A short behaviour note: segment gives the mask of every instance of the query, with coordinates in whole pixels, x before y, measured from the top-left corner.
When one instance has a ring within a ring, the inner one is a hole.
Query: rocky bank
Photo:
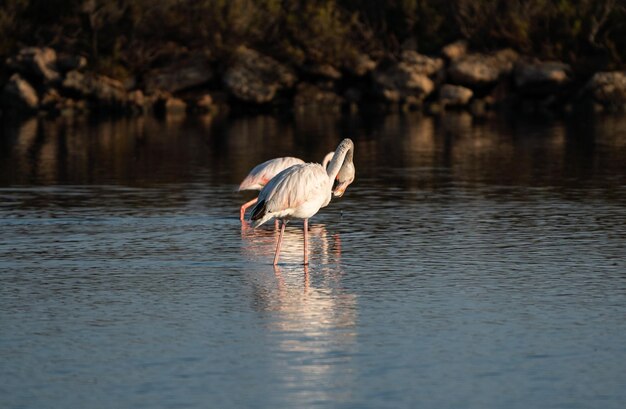
[[[78,115],[92,113],[117,114],[121,115],[211,113],[223,110],[309,109],[328,110],[357,110],[368,105],[385,110],[410,109],[436,113],[448,109],[466,109],[478,116],[505,106],[526,111],[566,111],[581,107],[599,110],[626,112],[626,71],[597,72],[590,78],[579,78],[568,64],[556,61],[543,61],[521,55],[508,48],[490,53],[476,53],[469,51],[465,42],[459,41],[443,48],[438,56],[427,56],[407,49],[399,55],[376,60],[367,55],[357,55],[346,58],[337,66],[307,62],[297,66],[290,66],[248,47],[239,47],[228,58],[218,61],[205,51],[183,53],[129,79],[115,79],[93,72],[84,56],[59,54],[52,48],[26,47],[7,59],[1,69],[0,106],[3,115]]]

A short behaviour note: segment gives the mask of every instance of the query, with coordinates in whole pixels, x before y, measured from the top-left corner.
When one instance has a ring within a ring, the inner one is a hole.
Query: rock
[[[135,90],[128,93],[128,98],[127,98],[129,109],[135,113],[145,113],[147,109],[147,100],[144,94],[141,90]]]
[[[503,76],[511,73],[518,56],[513,50],[505,49],[492,54],[469,54],[452,62],[448,72],[451,80],[457,84],[466,86],[473,89],[495,84]]]
[[[429,76],[431,76],[439,72],[444,67],[444,61],[440,58],[433,58],[416,52],[411,50],[406,50],[402,52],[401,59],[402,62],[410,66],[412,71],[418,74]]]
[[[463,40],[458,41],[454,42],[443,47],[441,54],[449,61],[453,61],[459,59],[467,54],[468,45],[467,41]]]
[[[410,97],[412,104],[416,100],[421,101],[433,91],[434,87],[434,83],[424,72],[424,67],[420,64],[410,64],[406,62],[400,62],[398,63],[393,63],[386,68],[380,67],[374,72],[373,77],[376,92],[386,100],[390,102],[399,102],[407,100]]]
[[[63,55],[58,57],[56,64],[56,66],[60,72],[65,73],[69,71],[76,70],[80,70],[84,69],[87,65],[87,60],[84,56],[74,55]]]
[[[198,54],[186,59],[177,61],[174,63],[163,68],[155,69],[150,71],[144,75],[145,92],[152,93],[161,90],[172,93],[180,91],[205,84],[213,79],[214,75],[209,58],[203,54]]]
[[[182,100],[178,98],[172,97],[170,94],[164,93],[157,97],[156,101],[154,105],[154,110],[155,114],[160,116],[175,115],[181,115],[185,113],[187,108],[187,104]]]
[[[235,54],[233,62],[226,71],[223,77],[223,81],[226,88],[229,92],[237,98],[244,101],[260,104],[272,101],[278,91],[290,88],[293,86],[297,78],[291,69],[279,63],[270,57],[261,54],[255,51],[245,47],[240,47]]]
[[[302,69],[307,73],[311,75],[328,79],[337,80],[341,78],[341,73],[336,68],[329,64],[305,64]]]
[[[306,83],[302,83],[298,85],[294,99],[294,106],[299,107],[310,106],[330,108],[333,109],[340,106],[344,103],[344,99],[333,91],[323,89],[314,85]]]
[[[4,106],[20,110],[28,111],[32,111],[37,109],[39,105],[39,98],[34,88],[16,72],[10,78],[3,90],[1,99]]]
[[[366,54],[358,54],[347,60],[345,64],[345,68],[354,75],[358,77],[364,76],[371,72],[375,69],[377,64]]]
[[[464,106],[468,104],[471,99],[473,95],[473,91],[467,88],[466,87],[448,84],[444,84],[439,91],[439,100],[442,105],[447,106]]]
[[[41,48],[35,47],[22,48],[19,53],[15,56],[7,59],[6,63],[9,68],[27,76],[32,76],[40,79],[46,82],[51,82],[59,80],[60,76],[56,69],[56,64],[57,58],[56,53],[53,49],[46,47]]]
[[[114,108],[121,108],[127,105],[128,99],[128,95],[123,85],[120,81],[104,76],[90,73],[85,75],[75,70],[67,73],[62,83],[62,88],[68,92],[93,101],[99,105]]]
[[[589,95],[594,102],[604,107],[614,109],[622,109],[626,108],[626,71],[614,71],[612,72],[599,72],[594,75],[585,86],[583,90],[584,94]]]
[[[523,62],[518,62],[515,67],[515,84],[524,93],[546,94],[556,91],[562,85],[569,82],[571,70],[570,65],[559,62],[555,62],[525,61]]]

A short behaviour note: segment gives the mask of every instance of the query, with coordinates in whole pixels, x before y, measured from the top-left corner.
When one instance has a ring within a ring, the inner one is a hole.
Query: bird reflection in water
[[[341,385],[353,385],[352,357],[357,353],[357,297],[343,290],[341,281],[344,274],[341,265],[307,266],[294,265],[273,266],[274,280],[265,275],[266,279],[257,281],[257,285],[265,288],[257,288],[254,294],[258,297],[255,306],[265,319],[266,335],[269,339],[272,371],[288,394],[286,398],[289,402],[297,402],[305,406],[312,402],[336,402],[344,399]],[[333,385],[338,387],[330,388],[324,386]]]

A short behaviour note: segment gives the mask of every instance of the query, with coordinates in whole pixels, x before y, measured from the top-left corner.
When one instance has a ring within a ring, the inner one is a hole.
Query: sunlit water
[[[225,121],[192,119],[159,121],[140,119],[101,123],[29,122],[4,126],[0,140],[0,408],[253,408],[304,407],[341,408],[624,408],[626,397],[626,118],[605,117],[539,121],[527,118],[476,121],[460,113],[436,119],[409,115],[343,117],[339,116],[253,117]],[[236,193],[236,186],[252,166],[274,156],[291,155],[318,161],[346,135],[356,142],[357,179],[343,197],[311,219],[309,268],[302,267],[302,222],[292,222],[287,229],[279,268],[271,265],[277,235],[272,225],[255,230],[240,225],[237,207],[254,195]]]

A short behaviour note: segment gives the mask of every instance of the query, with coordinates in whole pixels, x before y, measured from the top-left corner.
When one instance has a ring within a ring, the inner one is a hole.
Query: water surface
[[[4,408],[132,407],[139,408],[251,407],[393,408],[404,407],[471,408],[623,408],[626,392],[626,118],[600,117],[564,119],[502,118],[476,121],[463,113],[436,118],[411,115],[367,116],[299,115],[292,117],[259,116],[229,119],[140,119],[100,122],[34,120],[3,125],[0,143],[0,406]],[[235,192],[238,184],[252,166],[272,157],[290,155],[317,162],[346,135],[355,140],[357,179],[344,196],[311,219],[310,267],[302,267],[302,224],[294,221],[287,229],[279,267],[270,266],[277,236],[272,225],[255,230],[240,225],[237,207],[254,196]]]

